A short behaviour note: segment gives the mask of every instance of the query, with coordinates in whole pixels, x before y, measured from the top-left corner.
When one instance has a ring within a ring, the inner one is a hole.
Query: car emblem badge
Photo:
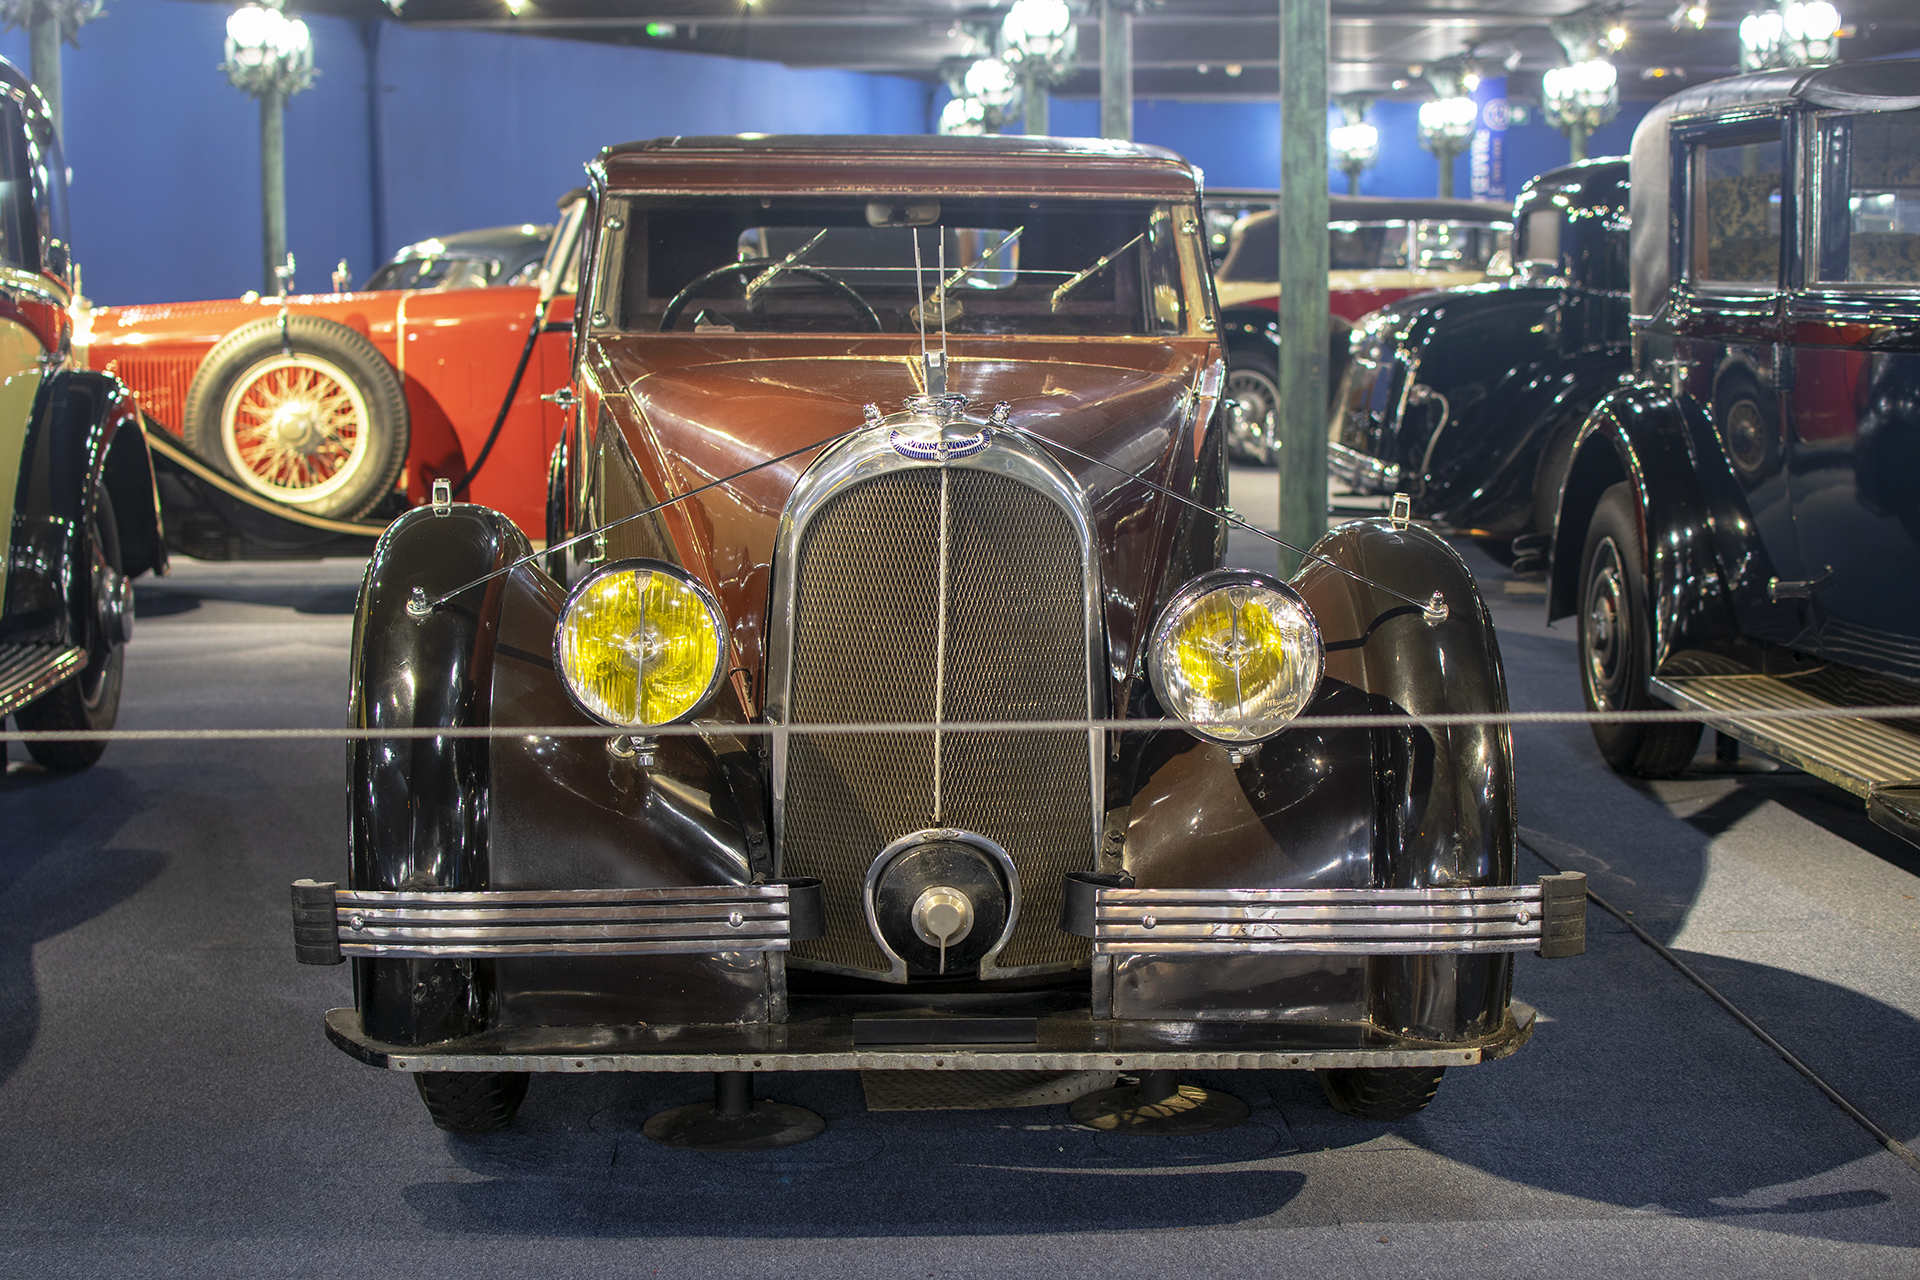
[[[916,439],[896,429],[890,432],[889,446],[902,457],[918,460],[946,461],[970,456],[983,450],[989,442],[989,433],[984,429],[976,434],[951,438],[942,435],[932,440]]]

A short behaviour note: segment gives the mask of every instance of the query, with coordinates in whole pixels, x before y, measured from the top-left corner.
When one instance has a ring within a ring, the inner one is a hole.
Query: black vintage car
[[[73,367],[71,305],[74,281],[66,218],[65,169],[44,99],[16,69],[0,60],[0,551],[4,551],[4,596],[0,598],[0,716],[11,715],[20,731],[56,734],[112,729],[118,712],[126,643],[134,625],[132,578],[166,568],[152,469],[135,396],[114,376]],[[76,771],[94,764],[106,749],[104,740],[28,739],[31,757],[47,768]]]
[[[1363,319],[1353,334],[1350,359],[1336,391],[1330,424],[1329,467],[1336,479],[1360,494],[1406,493],[1416,516],[1468,532],[1491,554],[1522,572],[1543,572],[1560,489],[1573,444],[1590,410],[1630,368],[1627,316],[1627,160],[1595,159],[1550,171],[1529,182],[1514,203],[1515,273],[1506,282],[1464,286],[1412,296]]]
[[[1586,700],[1592,708],[1630,710],[1665,706],[1716,713],[1920,704],[1920,59],[1759,73],[1693,88],[1664,101],[1637,128],[1632,149],[1632,287],[1634,381],[1600,401],[1580,432],[1559,503],[1549,594],[1550,617],[1577,616]],[[1746,719],[1724,726],[1727,733],[1863,796],[1876,822],[1920,839],[1920,737],[1907,722]],[[1685,768],[1698,744],[1698,724],[1601,724],[1594,731],[1608,762],[1631,775],[1656,776]]]
[[[749,1098],[750,1073],[819,1070],[1129,1072],[1140,1083],[1081,1103],[1104,1126],[1231,1116],[1231,1102],[1173,1079],[1179,1068],[1317,1069],[1339,1108],[1386,1119],[1425,1107],[1446,1068],[1511,1054],[1532,1034],[1532,1011],[1510,999],[1513,950],[1579,951],[1584,893],[1579,877],[1517,884],[1511,745],[1505,725],[1316,724],[1315,716],[1500,715],[1506,704],[1495,634],[1465,566],[1445,542],[1401,519],[1358,521],[1329,532],[1292,580],[1225,568],[1223,363],[1193,168],[1158,149],[1035,138],[674,138],[608,149],[595,161],[567,435],[555,455],[544,551],[497,511],[439,498],[393,523],[369,566],[355,621],[346,881],[294,886],[298,957],[353,966],[354,1005],[328,1014],[328,1036],[364,1063],[413,1075],[436,1123],[459,1130],[505,1124],[536,1071],[715,1072],[716,1101],[656,1117],[648,1132],[686,1145],[775,1145],[818,1131],[818,1121]]]

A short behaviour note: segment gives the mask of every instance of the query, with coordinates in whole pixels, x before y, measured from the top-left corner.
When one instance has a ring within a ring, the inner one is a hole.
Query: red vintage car
[[[567,382],[574,289],[572,254],[583,206],[576,201],[566,210],[535,284],[475,289],[368,291],[97,308],[81,314],[75,352],[85,366],[115,374],[135,389],[150,420],[150,436],[173,483],[162,482],[171,542],[182,552],[220,557],[319,547],[330,537],[370,533],[407,508],[429,500],[436,479],[506,514],[535,538],[543,534],[547,462],[563,431],[564,410],[541,395]]]

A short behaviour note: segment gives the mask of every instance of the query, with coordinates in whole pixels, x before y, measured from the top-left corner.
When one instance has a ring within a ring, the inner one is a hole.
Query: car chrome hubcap
[[[1598,547],[1587,594],[1585,637],[1586,673],[1589,691],[1595,704],[1618,707],[1628,647],[1624,575],[1616,548],[1609,539]]]

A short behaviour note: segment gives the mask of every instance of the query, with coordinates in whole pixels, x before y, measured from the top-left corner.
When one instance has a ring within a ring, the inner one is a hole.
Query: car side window
[[[1920,110],[1828,117],[1820,123],[1819,165],[1821,198],[1818,235],[1818,279],[1823,282],[1913,284],[1920,281]]]
[[[1691,218],[1688,274],[1695,284],[1776,287],[1780,279],[1782,235],[1783,147],[1777,131],[1767,137],[1697,143],[1690,157]]]
[[[0,98],[0,263],[30,271],[38,270],[39,240],[30,161],[27,153],[25,123],[20,106],[9,98]]]

